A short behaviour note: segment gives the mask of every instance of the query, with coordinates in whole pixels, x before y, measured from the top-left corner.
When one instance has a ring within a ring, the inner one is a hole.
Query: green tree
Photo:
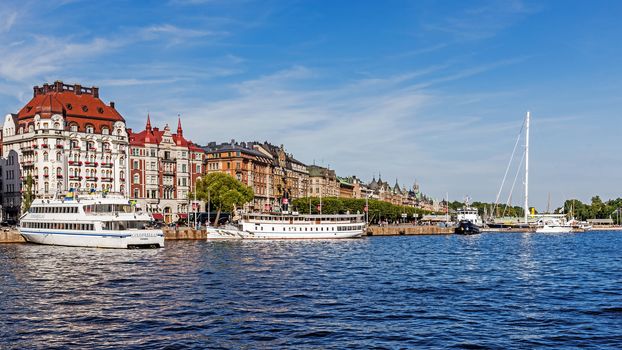
[[[34,199],[32,188],[33,186],[33,182],[34,182],[32,177],[31,174],[28,174],[24,183],[24,187],[25,187],[24,191],[23,200],[23,212],[26,212],[30,207]]]
[[[254,196],[253,190],[249,187],[230,175],[224,173],[214,172],[207,175],[202,179],[197,181],[196,186],[196,199],[206,202],[210,201],[212,206],[216,208],[217,212],[215,222],[217,225],[222,211],[230,211],[232,214],[236,209],[253,200]],[[188,197],[194,198],[194,193]]]

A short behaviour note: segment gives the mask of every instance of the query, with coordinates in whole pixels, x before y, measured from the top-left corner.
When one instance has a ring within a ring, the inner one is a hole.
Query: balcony
[[[102,182],[112,182],[113,180],[113,178],[111,177],[103,177],[101,178]]]
[[[113,163],[108,163],[102,162],[101,165],[101,167],[106,168],[111,168],[113,167]]]
[[[60,144],[56,144],[56,148],[59,149],[63,149],[64,147],[64,145]]]
[[[58,174],[55,176],[59,179],[62,179],[63,177],[63,175],[62,174]]]
[[[48,149],[49,147],[49,145],[44,143],[45,144],[41,144],[41,148],[44,149]]]
[[[108,148],[104,148],[103,151],[105,153],[112,153],[112,149]]]
[[[86,179],[88,181],[97,181],[98,179],[97,177],[91,176],[87,176]]]
[[[74,161],[70,160],[69,162],[68,160],[68,164],[71,166],[82,166],[82,161]]]
[[[76,175],[70,175],[69,178],[71,180],[82,180],[82,176]]]
[[[86,161],[84,163],[86,167],[96,167],[98,166],[98,162],[94,162]]]

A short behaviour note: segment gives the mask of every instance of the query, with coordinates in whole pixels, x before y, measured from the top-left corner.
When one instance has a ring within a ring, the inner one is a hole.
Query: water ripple
[[[32,348],[151,349],[226,349],[321,348],[328,349],[459,348],[463,349],[554,348],[622,348],[622,234],[613,231],[569,235],[509,234],[485,234],[475,237],[446,236],[386,237],[344,241],[250,242],[168,242],[166,249],[141,251],[102,250],[22,245],[0,245],[0,349]]]

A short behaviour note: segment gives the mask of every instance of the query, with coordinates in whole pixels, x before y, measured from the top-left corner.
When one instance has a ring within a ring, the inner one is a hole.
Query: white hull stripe
[[[87,236],[104,237],[108,237],[123,238],[130,237],[133,235],[129,234],[92,234],[73,232],[53,232],[49,231],[43,232],[39,232],[22,230],[19,232],[24,234],[47,235],[57,235],[80,236]]]

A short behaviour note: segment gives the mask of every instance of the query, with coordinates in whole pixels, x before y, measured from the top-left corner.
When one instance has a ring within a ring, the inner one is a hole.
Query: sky
[[[137,1],[2,1],[0,8],[0,112],[15,113],[32,97],[32,87],[57,80],[100,87],[100,98],[114,102],[130,128],[142,130],[148,113],[154,126],[175,125],[180,114],[185,136],[196,143],[257,140],[282,145],[300,161],[334,168],[339,176],[356,175],[368,182],[374,177],[411,187],[416,180],[424,193],[438,199],[462,200],[468,195],[472,200],[494,202],[527,110],[532,112],[529,173],[530,204],[543,211],[550,193],[551,207],[559,206],[566,197],[589,201],[595,194],[604,199],[622,197],[620,134],[622,127],[622,1],[520,1],[295,1],[201,0]],[[519,151],[499,200],[506,203],[522,151]],[[511,199],[513,205],[522,205],[523,175],[519,173]]]

